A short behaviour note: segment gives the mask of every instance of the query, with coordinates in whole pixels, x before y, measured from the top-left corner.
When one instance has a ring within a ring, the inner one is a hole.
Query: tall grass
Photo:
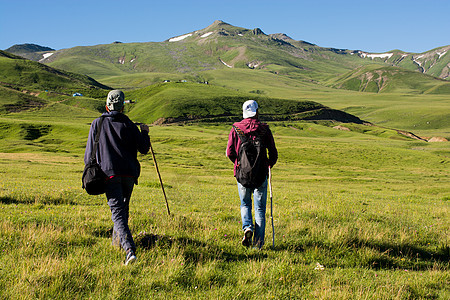
[[[114,298],[249,299],[253,298],[390,299],[445,299],[449,297],[449,208],[450,190],[448,153],[436,152],[433,145],[424,142],[390,139],[374,135],[340,131],[311,123],[277,123],[271,125],[280,154],[279,162],[273,170],[275,248],[272,248],[270,218],[267,219],[266,245],[262,251],[242,248],[238,197],[231,164],[224,154],[230,124],[212,125],[150,127],[151,136],[168,197],[172,215],[167,215],[161,191],[150,156],[140,156],[142,175],[132,197],[130,226],[138,246],[138,262],[131,266],[123,266],[124,253],[110,244],[111,224],[109,209],[103,196],[88,196],[80,187],[84,138],[87,134],[88,125],[80,126],[81,132],[75,134],[65,133],[67,139],[81,140],[65,148],[66,152],[52,153],[38,150],[45,136],[31,141],[18,138],[15,142],[2,138],[0,190],[0,297],[28,299],[43,298]],[[21,148],[20,143],[35,145],[25,153],[5,153],[8,146]],[[48,142],[56,132],[50,131],[45,137]]]

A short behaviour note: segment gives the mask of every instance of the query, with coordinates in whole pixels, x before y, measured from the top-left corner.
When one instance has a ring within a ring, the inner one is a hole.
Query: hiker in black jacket
[[[129,208],[130,199],[134,185],[137,181],[140,174],[140,165],[137,159],[137,152],[147,154],[150,148],[149,129],[147,125],[140,125],[140,132],[136,125],[123,113],[124,103],[124,93],[119,90],[114,90],[109,92],[106,103],[106,108],[107,112],[102,115],[104,119],[100,135],[97,154],[97,160],[105,174],[108,176],[106,187],[106,195],[111,211],[114,224],[112,237],[114,245],[120,242],[121,247],[126,251],[126,257],[125,264],[133,263],[136,259],[136,248],[130,231],[128,226]],[[100,119],[100,117],[92,122],[88,138],[85,154],[85,163],[89,162],[90,156],[93,149],[94,139]]]

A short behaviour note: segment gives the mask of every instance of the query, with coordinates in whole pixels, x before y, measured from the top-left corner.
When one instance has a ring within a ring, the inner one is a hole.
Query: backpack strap
[[[97,130],[94,141],[94,145],[93,150],[91,153],[90,159],[91,161],[95,161],[96,159],[96,154],[98,150],[98,144],[103,122],[105,117],[103,116],[101,116],[99,122],[97,126]]]
[[[238,136],[242,143],[246,142],[249,138],[240,128],[234,125],[233,126],[233,127]]]
[[[233,126],[233,127],[235,131],[239,137],[242,143],[248,140],[249,138],[240,128],[234,125]],[[258,137],[262,138],[266,135],[268,128],[269,127],[263,126],[265,127],[261,127],[261,128],[257,134]]]

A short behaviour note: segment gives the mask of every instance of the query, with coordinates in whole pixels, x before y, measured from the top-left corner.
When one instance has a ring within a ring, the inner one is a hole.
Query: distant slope
[[[332,87],[365,92],[385,93],[390,92],[417,93],[446,94],[450,94],[450,82],[424,74],[396,67],[388,66],[372,65],[358,68],[338,77],[330,82]]]
[[[359,118],[341,111],[334,110],[312,101],[298,101],[261,97],[257,97],[221,87],[192,83],[163,83],[144,88],[128,93],[127,98],[135,99],[136,103],[130,106],[128,114],[134,119],[142,122],[160,124],[177,122],[196,121],[218,122],[225,121],[229,122],[242,119],[242,104],[249,99],[256,99],[260,106],[260,116],[262,120],[334,120],[342,122],[362,123]]]
[[[55,69],[37,62],[31,61],[4,51],[0,51],[0,114],[7,114],[33,110],[34,111],[44,109],[53,102],[63,102],[70,106],[86,107],[88,110],[94,109],[99,110],[105,104],[100,105],[96,100],[80,97],[81,99],[73,100],[72,93],[79,92],[85,96],[104,99],[110,88],[85,75],[81,75]]]
[[[24,111],[32,109],[39,109],[44,107],[49,101],[36,97],[32,95],[20,92],[13,89],[7,88],[0,85],[0,115],[17,112]]]
[[[376,54],[359,51],[356,54],[365,60],[371,60],[380,63],[382,62],[390,65],[397,66],[410,70],[416,71],[444,79],[450,79],[450,45],[441,47],[422,53],[414,54],[416,53],[408,53],[398,50],[391,51],[389,52]]]
[[[414,70],[444,79],[450,79],[450,46],[445,46],[424,53],[418,54],[411,54],[409,58],[401,61],[398,65],[402,67]]]
[[[81,92],[89,96],[103,95],[106,90],[110,88],[85,75],[82,75],[56,69],[43,64],[28,60],[18,56],[13,55],[0,50],[0,85],[22,91],[23,89],[30,90],[43,91],[47,90],[62,93],[72,94],[74,92]]]

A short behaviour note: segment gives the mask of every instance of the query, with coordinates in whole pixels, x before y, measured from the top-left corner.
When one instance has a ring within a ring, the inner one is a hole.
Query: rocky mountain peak
[[[27,44],[17,44],[5,50],[5,51],[13,53],[31,53],[38,52],[51,51],[55,51],[52,48],[38,45],[34,44],[30,44],[26,43]]]

